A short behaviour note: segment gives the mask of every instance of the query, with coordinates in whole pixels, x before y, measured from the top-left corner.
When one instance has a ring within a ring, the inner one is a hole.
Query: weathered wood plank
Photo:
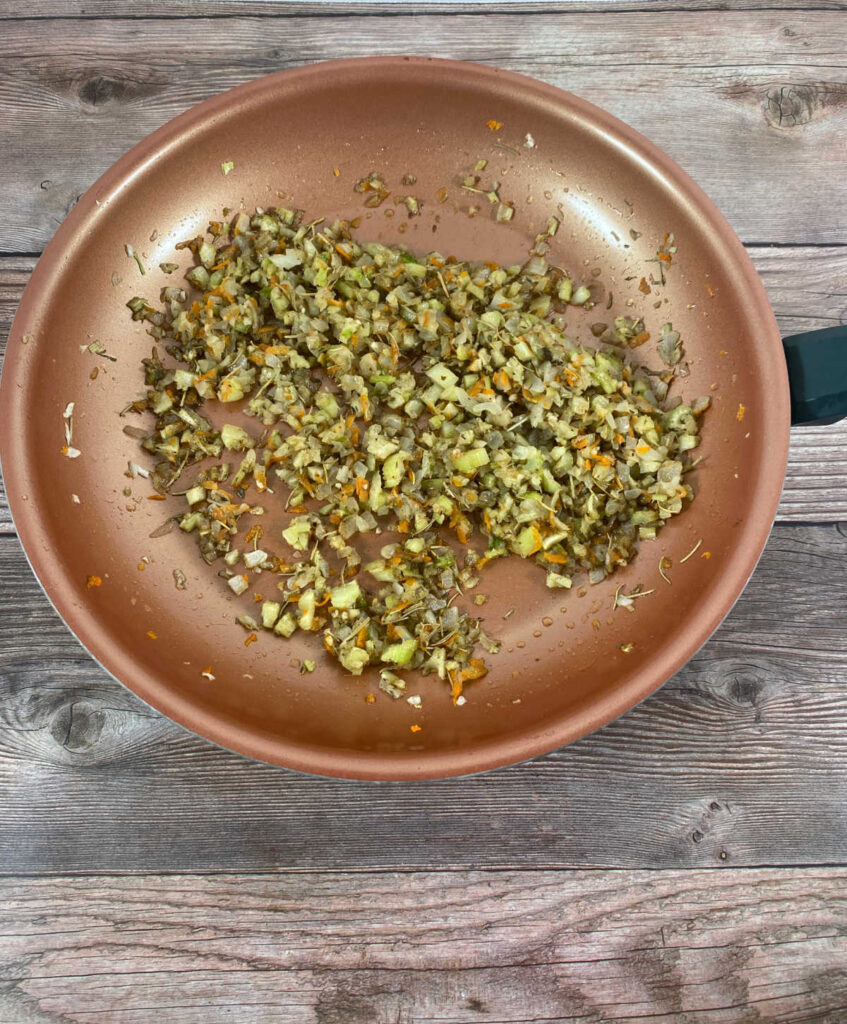
[[[280,18],[298,16],[327,17],[356,15],[361,17],[432,14],[444,16],[480,13],[505,14],[595,12],[607,13],[644,11],[658,13],[688,11],[726,10],[726,0],[345,0],[207,0],[181,0],[177,10],[169,0],[126,0],[118,7],[109,0],[36,0],[25,5],[14,0],[0,2],[0,20],[22,20],[72,18],[123,20],[146,17],[167,18],[203,18],[250,17]],[[733,0],[732,8],[738,10],[843,10],[840,0]]]
[[[0,252],[39,252],[80,193],[121,154],[159,125],[207,96],[280,68],[335,57],[409,52],[475,60],[527,73],[581,94],[635,125],[680,161],[711,194],[746,241],[842,242],[845,222],[834,213],[847,205],[841,122],[847,98],[843,77],[844,49],[841,15],[836,11],[768,11],[668,12],[657,19],[637,13],[546,12],[514,17],[503,15],[397,15],[376,20],[362,17],[248,17],[175,19],[63,20],[60,31],[51,20],[7,21],[0,39],[0,97],[5,148],[5,186],[0,204]]]
[[[525,1024],[530,1019],[548,1024],[706,1021],[717,1024],[759,1021],[837,1022],[847,1013],[847,868],[801,870],[502,872],[456,871],[409,875],[365,873],[27,879],[0,879],[0,1016],[17,1024],[126,1024],[155,1019],[180,1024],[248,1021],[252,1024]]]
[[[847,247],[805,247],[789,248],[752,246],[749,250],[766,286],[782,330],[786,334],[835,325],[847,320]],[[792,443],[785,487],[777,518],[783,521],[836,521],[847,518],[847,420],[834,426],[797,428],[792,432]],[[16,307],[35,261],[28,257],[0,257],[0,361]],[[14,532],[0,479],[0,534]]]
[[[847,859],[847,691],[847,528],[777,526],[752,581],[723,626],[701,652],[658,693],[608,727],[548,757],[487,776],[433,783],[369,785],[311,778],[248,762],[184,733],[115,684],[85,655],[48,606],[12,538],[0,538],[0,578],[11,583],[0,591],[0,810],[5,872],[73,872],[394,868],[587,866],[680,867],[838,863]]]

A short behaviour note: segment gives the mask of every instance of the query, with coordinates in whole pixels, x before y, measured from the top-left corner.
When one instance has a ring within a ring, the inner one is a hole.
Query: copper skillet
[[[513,763],[563,745],[603,725],[655,690],[703,644],[737,598],[756,564],[772,523],[785,471],[791,404],[785,352],[763,288],[737,238],[713,204],[667,156],[627,126],[581,99],[521,76],[470,64],[415,58],[383,58],[319,64],[266,77],[205,102],[160,129],[124,156],[85,194],[52,240],[31,278],[11,333],[0,395],[0,446],[7,490],[22,544],[50,600],[94,658],[146,702],[195,733],[254,758],[322,775],[375,779],[453,777]],[[691,368],[684,395],[712,394],[694,503],[612,581],[568,593],[548,591],[539,568],[513,559],[492,565],[481,588],[492,597],[482,610],[488,629],[504,641],[488,677],[469,690],[467,706],[455,708],[437,679],[421,679],[422,711],[380,693],[373,705],[364,699],[375,683],[343,676],[318,652],[314,638],[285,644],[267,637],[247,648],[234,616],[245,609],[198,558],[191,539],[177,532],[153,541],[148,536],[182,500],[148,501],[149,485],[123,476],[137,444],[122,433],[117,411],[140,391],[139,361],[151,345],[141,326],[130,323],[124,303],[137,292],[154,299],[165,280],[157,265],[173,258],[173,243],[197,233],[225,207],[276,205],[278,192],[312,216],[363,218],[358,235],[477,260],[519,261],[551,213],[562,219],[552,258],[593,284],[598,307],[573,316],[569,330],[590,340],[589,323],[636,312],[654,332],[668,319],[683,333]],[[811,419],[847,408],[830,384],[814,393],[815,353],[836,342],[791,346],[795,414]],[[518,211],[510,224],[497,224],[485,209],[472,219],[458,182],[482,158]],[[363,209],[352,184],[374,169],[394,188],[421,198],[420,218]],[[665,285],[645,295],[636,288],[669,231],[678,245]],[[611,608],[616,586],[656,588],[632,613]],[[62,409],[76,402],[74,444],[83,454],[73,461],[63,457]],[[111,363],[79,349],[96,338],[118,359]],[[123,252],[126,242],[145,255],[145,278]],[[301,677],[296,666],[303,656],[319,660],[316,673]],[[660,557],[671,559],[670,586],[659,575]],[[188,590],[175,589],[173,568],[186,573]],[[405,172],[417,176],[414,187],[400,186]],[[226,177],[220,164],[231,159],[236,168]]]

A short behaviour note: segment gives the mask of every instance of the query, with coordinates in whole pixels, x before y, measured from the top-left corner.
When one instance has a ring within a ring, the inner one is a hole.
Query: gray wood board
[[[170,0],[124,0],[119,7],[111,0],[36,0],[26,3],[21,0],[0,0],[0,20],[21,20],[77,18],[87,20],[130,20],[153,17],[164,20],[187,19],[222,19],[247,16],[281,20],[292,17],[366,17],[424,15],[452,16],[495,13],[521,17],[529,13],[597,13],[646,12],[661,15],[672,12],[726,11],[727,0],[345,0],[194,0],[181,0],[177,6]],[[732,0],[733,10],[781,10],[793,12],[828,10],[843,10],[843,0]]]
[[[803,870],[571,871],[310,874],[0,879],[0,1018],[15,1024],[125,1024],[160,1019],[172,1024],[242,1022],[275,1024],[526,1024],[531,1019],[545,1024],[707,1021],[712,1024],[782,1021],[834,1024],[847,1014],[847,868]]]
[[[412,52],[472,60],[531,75],[580,94],[643,131],[681,163],[717,202],[745,242],[843,242],[847,201],[842,124],[847,97],[843,71],[843,15],[838,11],[670,11],[663,14],[543,11],[515,17],[503,14],[396,14],[376,20],[362,15],[198,18],[198,5],[192,4],[193,18],[8,20],[0,34],[0,107],[4,112],[4,189],[0,207],[0,253],[40,252],[79,195],[126,150],[164,122],[208,96],[275,70],[334,57]]]
[[[749,250],[767,289],[783,334],[788,334],[835,325],[847,319],[847,247],[753,247]],[[836,521],[847,518],[847,424],[847,420],[833,426],[794,428],[786,480],[777,519],[781,521]],[[35,261],[33,257],[0,257],[0,361],[3,355],[13,316]],[[0,534],[14,532],[2,483],[0,479]],[[17,344],[21,339],[12,337],[11,344]]]
[[[748,588],[712,640],[653,697],[602,730],[556,753],[507,770],[463,780],[413,784],[360,784],[309,777],[244,760],[183,732],[119,687],[85,654],[57,618],[32,577],[13,537],[0,542],[0,776],[3,870],[10,873],[391,868],[601,866],[652,868],[840,863],[847,857],[847,690],[847,527],[778,525]]]

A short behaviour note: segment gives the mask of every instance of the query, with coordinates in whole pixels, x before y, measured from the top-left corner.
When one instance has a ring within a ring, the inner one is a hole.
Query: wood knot
[[[51,733],[56,742],[73,754],[89,750],[99,739],[104,726],[105,712],[86,701],[78,700],[63,705],[58,708],[52,719],[50,726]]]
[[[700,848],[698,856],[708,859],[727,849],[727,840],[732,834],[737,821],[738,814],[737,809],[724,802],[714,799],[710,799],[692,807],[692,813],[687,825],[686,831],[691,843]]]
[[[735,676],[729,686],[729,694],[736,703],[756,706],[764,687],[762,681],[753,674]]]
[[[86,105],[92,108],[100,107],[112,101],[118,101],[126,98],[128,94],[132,92],[127,82],[123,82],[106,76],[98,75],[83,82],[78,91],[79,99]]]
[[[788,129],[805,125],[811,121],[820,104],[818,90],[813,85],[788,85],[772,88],[767,93],[763,103],[764,117],[768,124],[777,128]]]

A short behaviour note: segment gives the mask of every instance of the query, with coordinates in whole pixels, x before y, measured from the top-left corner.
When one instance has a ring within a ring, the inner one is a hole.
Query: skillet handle
[[[793,335],[783,339],[783,343],[788,367],[792,425],[835,422],[847,415],[847,324],[835,327]]]

